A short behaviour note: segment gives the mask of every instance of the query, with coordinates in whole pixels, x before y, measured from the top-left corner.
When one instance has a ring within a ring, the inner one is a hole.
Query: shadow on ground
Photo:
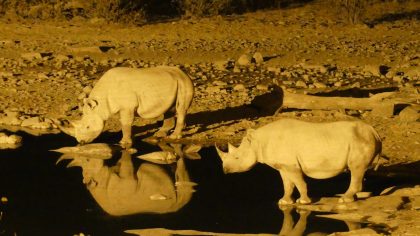
[[[365,23],[371,28],[379,24],[383,23],[387,23],[394,22],[400,20],[408,20],[413,19],[420,20],[420,10],[412,10],[414,11],[396,13],[392,13],[386,14],[376,19],[375,19]]]

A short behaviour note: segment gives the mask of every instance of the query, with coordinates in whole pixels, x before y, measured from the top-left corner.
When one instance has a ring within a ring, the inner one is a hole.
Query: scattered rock
[[[50,122],[42,120],[40,117],[32,117],[27,119],[26,119],[22,121],[21,126],[22,127],[28,127],[36,129],[48,129],[52,128],[52,126]]]
[[[359,235],[368,236],[379,236],[383,234],[378,234],[375,230],[368,228],[363,228],[361,229],[353,230],[346,232],[336,232],[332,234],[329,235],[334,236],[361,236]]]
[[[265,84],[258,84],[257,86],[256,84],[256,89],[262,91],[268,91],[269,90],[269,86]]]
[[[262,64],[264,61],[264,59],[261,53],[259,52],[255,52],[253,56],[253,58],[256,64]]]
[[[8,135],[2,132],[0,132],[0,149],[10,149],[19,147],[22,141],[22,137],[12,134],[13,135]]]
[[[233,88],[234,91],[242,91],[246,90],[246,87],[242,84],[236,84]]]
[[[378,78],[381,74],[380,71],[379,66],[373,65],[365,65],[363,69],[363,71],[368,73],[374,76],[378,76]]]
[[[20,112],[14,111],[5,111],[5,116],[0,118],[0,124],[11,125],[19,125],[23,122],[19,119],[20,115]]]
[[[92,86],[88,85],[89,86],[85,86],[82,91],[83,91],[83,94],[84,92],[87,96],[92,90]]]
[[[402,110],[399,114],[398,116],[401,121],[406,122],[415,122],[420,120],[420,110],[415,108],[414,106],[408,106]]]
[[[392,117],[394,112],[394,105],[392,104],[383,104],[383,105],[375,107],[371,112],[372,117],[373,116],[380,117]]]
[[[360,82],[356,82],[352,84],[351,87],[354,88],[360,88],[361,86]]]
[[[296,82],[296,87],[301,88],[307,88],[308,87],[306,83],[304,81],[300,80]]]
[[[214,67],[218,70],[222,71],[226,71],[227,69],[228,61],[220,60],[222,61],[217,61],[213,62]]]
[[[249,66],[251,63],[252,59],[250,55],[248,54],[244,54],[240,56],[236,63],[237,65],[242,66]]]
[[[96,46],[92,46],[90,47],[78,47],[70,48],[70,52],[71,51],[75,53],[100,53],[104,52],[100,49],[101,48]]]
[[[314,86],[317,88],[326,88],[327,86],[327,85],[321,82],[314,82]]]
[[[272,72],[276,73],[274,74],[279,74],[281,71],[281,69],[277,67],[267,67],[267,71]]]
[[[29,61],[31,61],[37,59],[42,59],[41,53],[33,52],[31,53],[25,53],[21,55],[21,57]]]

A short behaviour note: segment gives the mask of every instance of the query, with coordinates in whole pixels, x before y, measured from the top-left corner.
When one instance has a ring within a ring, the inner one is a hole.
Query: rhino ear
[[[90,98],[84,98],[83,102],[85,107],[87,107],[91,110],[92,110],[98,105],[98,101],[94,99]]]

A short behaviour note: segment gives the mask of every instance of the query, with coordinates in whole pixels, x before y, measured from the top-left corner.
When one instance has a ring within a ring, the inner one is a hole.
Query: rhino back
[[[111,114],[117,112],[122,109],[129,109],[138,108],[139,115],[145,118],[151,118],[156,117],[164,113],[174,102],[176,98],[177,88],[177,80],[181,77],[186,75],[176,67],[163,67],[145,68],[141,69],[121,67],[111,69],[105,73],[92,90],[90,97],[98,100],[102,104],[107,105]]]
[[[345,121],[322,123],[315,123],[289,119],[282,119],[257,129],[258,133],[257,137],[261,150],[261,162],[265,163],[276,168],[280,166],[288,166],[296,168],[301,168],[304,173],[313,178],[328,178],[336,175],[342,172],[346,168],[350,151],[361,146],[370,145],[374,145],[371,132],[371,127],[361,122],[355,121]]]

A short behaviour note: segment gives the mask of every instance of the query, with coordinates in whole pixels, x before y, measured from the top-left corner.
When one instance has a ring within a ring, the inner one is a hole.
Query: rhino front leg
[[[132,144],[132,136],[131,138],[132,130],[132,126],[134,119],[134,110],[124,109],[120,111],[120,120],[122,128],[122,138],[120,141],[121,146],[124,148],[130,148]]]
[[[304,182],[303,174],[300,168],[289,166],[287,167],[282,167],[281,171],[282,175],[289,179],[297,188],[300,194],[300,197],[296,202],[300,204],[307,204],[311,203],[311,201],[307,194],[307,186],[305,180]]]
[[[286,173],[285,172],[280,170],[280,175],[282,179],[284,191],[284,194],[282,198],[278,201],[278,205],[289,205],[294,203],[294,199],[292,197],[293,191],[295,186],[293,182],[288,178]]]

